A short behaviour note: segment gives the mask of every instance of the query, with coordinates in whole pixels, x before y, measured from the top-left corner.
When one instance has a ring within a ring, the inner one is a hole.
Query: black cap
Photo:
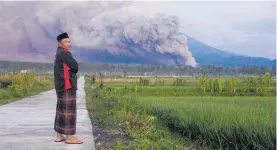
[[[69,38],[68,34],[65,32],[66,33],[62,33],[57,36],[57,40],[58,42],[65,38]]]

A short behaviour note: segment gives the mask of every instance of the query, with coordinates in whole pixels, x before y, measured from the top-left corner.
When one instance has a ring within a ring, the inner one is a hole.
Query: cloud
[[[168,14],[175,14],[180,20],[180,31],[181,31],[195,38],[212,46],[241,54],[253,56],[260,56],[274,58],[275,49],[276,31],[276,9],[275,2],[264,1],[242,2],[235,1],[231,2],[221,2],[217,1],[211,2],[189,2],[185,1],[183,2],[173,2],[160,5],[163,5],[162,9],[160,10]],[[263,41],[258,42],[258,39],[263,39]],[[267,47],[266,50],[261,47]],[[263,32],[266,28],[267,32]],[[266,19],[268,21],[264,23]],[[258,35],[261,38],[257,38]]]
[[[187,65],[196,66],[196,62],[190,51],[188,49],[186,37],[178,33],[180,23],[178,18],[171,15],[158,14],[151,8],[156,8],[153,3],[128,2],[119,1],[117,2],[46,2],[24,3],[24,6],[16,3],[9,3],[10,6],[5,6],[7,13],[11,13],[10,17],[5,18],[8,20],[12,20],[18,16],[20,22],[16,27],[20,32],[27,27],[26,22],[33,20],[43,27],[52,38],[62,32],[68,32],[72,40],[73,45],[82,48],[93,50],[107,50],[111,53],[119,53],[131,49],[137,49],[138,46],[143,48],[138,49],[139,53],[148,53],[153,51],[159,53],[168,53],[181,56],[184,61],[179,63]],[[26,39],[26,35],[23,31],[17,41],[21,39]],[[10,25],[10,23],[6,23],[6,27]],[[14,12],[8,10],[18,10]],[[16,33],[9,32],[13,35]]]
[[[175,32],[182,32],[203,42],[212,46],[241,54],[256,56],[272,57],[271,55],[275,53],[276,28],[275,17],[276,8],[274,2],[196,2],[155,2],[119,1],[109,2],[105,1],[97,2],[83,2],[75,1],[71,2],[0,2],[0,18],[1,22],[0,36],[5,36],[0,43],[15,41],[24,39],[24,32],[20,29],[27,24],[30,31],[34,25],[29,26],[31,20],[35,19],[44,27],[52,38],[62,31],[67,31],[71,34],[74,44],[81,47],[100,48],[109,48],[111,53],[116,53],[123,47],[127,47],[125,42],[140,43],[144,47],[146,51],[150,51],[149,46],[153,46],[161,53],[167,52],[181,55],[188,64],[196,64],[188,49],[185,36],[176,36]],[[14,43],[6,49],[13,49],[18,43]],[[167,16],[156,15],[161,12]],[[33,31],[32,37],[37,37]],[[176,15],[177,19],[172,17]]]

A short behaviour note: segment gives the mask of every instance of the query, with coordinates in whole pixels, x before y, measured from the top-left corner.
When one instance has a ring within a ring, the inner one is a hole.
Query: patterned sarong
[[[54,125],[54,130],[59,133],[61,134],[70,135],[74,135],[76,132],[76,90],[73,90],[69,89],[62,93],[58,93],[57,95],[57,99],[56,114]]]

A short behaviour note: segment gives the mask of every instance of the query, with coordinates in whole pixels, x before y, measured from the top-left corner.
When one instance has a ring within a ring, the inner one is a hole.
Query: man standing
[[[57,96],[56,117],[55,115],[54,129],[57,133],[57,137],[56,142],[64,141],[69,144],[81,144],[82,142],[73,136],[76,132],[76,117],[77,113],[76,102],[77,80],[78,64],[69,51],[70,45],[70,40],[67,33],[63,33],[57,36],[58,46],[56,54],[56,58],[54,64],[54,72],[55,88]],[[62,135],[66,135],[66,138]]]

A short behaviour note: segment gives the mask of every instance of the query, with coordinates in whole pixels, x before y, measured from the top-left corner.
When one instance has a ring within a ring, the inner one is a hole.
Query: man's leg
[[[68,90],[67,92],[66,90],[66,95],[65,99],[66,103],[66,109],[64,114],[65,116],[65,127],[66,143],[79,144],[83,143],[75,137],[72,135],[75,135],[76,131],[76,121],[77,117],[76,102],[76,90]]]
[[[54,130],[56,131],[57,135],[55,142],[60,142],[64,140],[65,140],[65,137],[61,134],[64,133],[63,127],[64,129],[63,112],[64,110],[63,109],[65,104],[63,100],[64,94],[65,93],[55,93],[57,94],[57,98],[56,113],[54,124]]]

